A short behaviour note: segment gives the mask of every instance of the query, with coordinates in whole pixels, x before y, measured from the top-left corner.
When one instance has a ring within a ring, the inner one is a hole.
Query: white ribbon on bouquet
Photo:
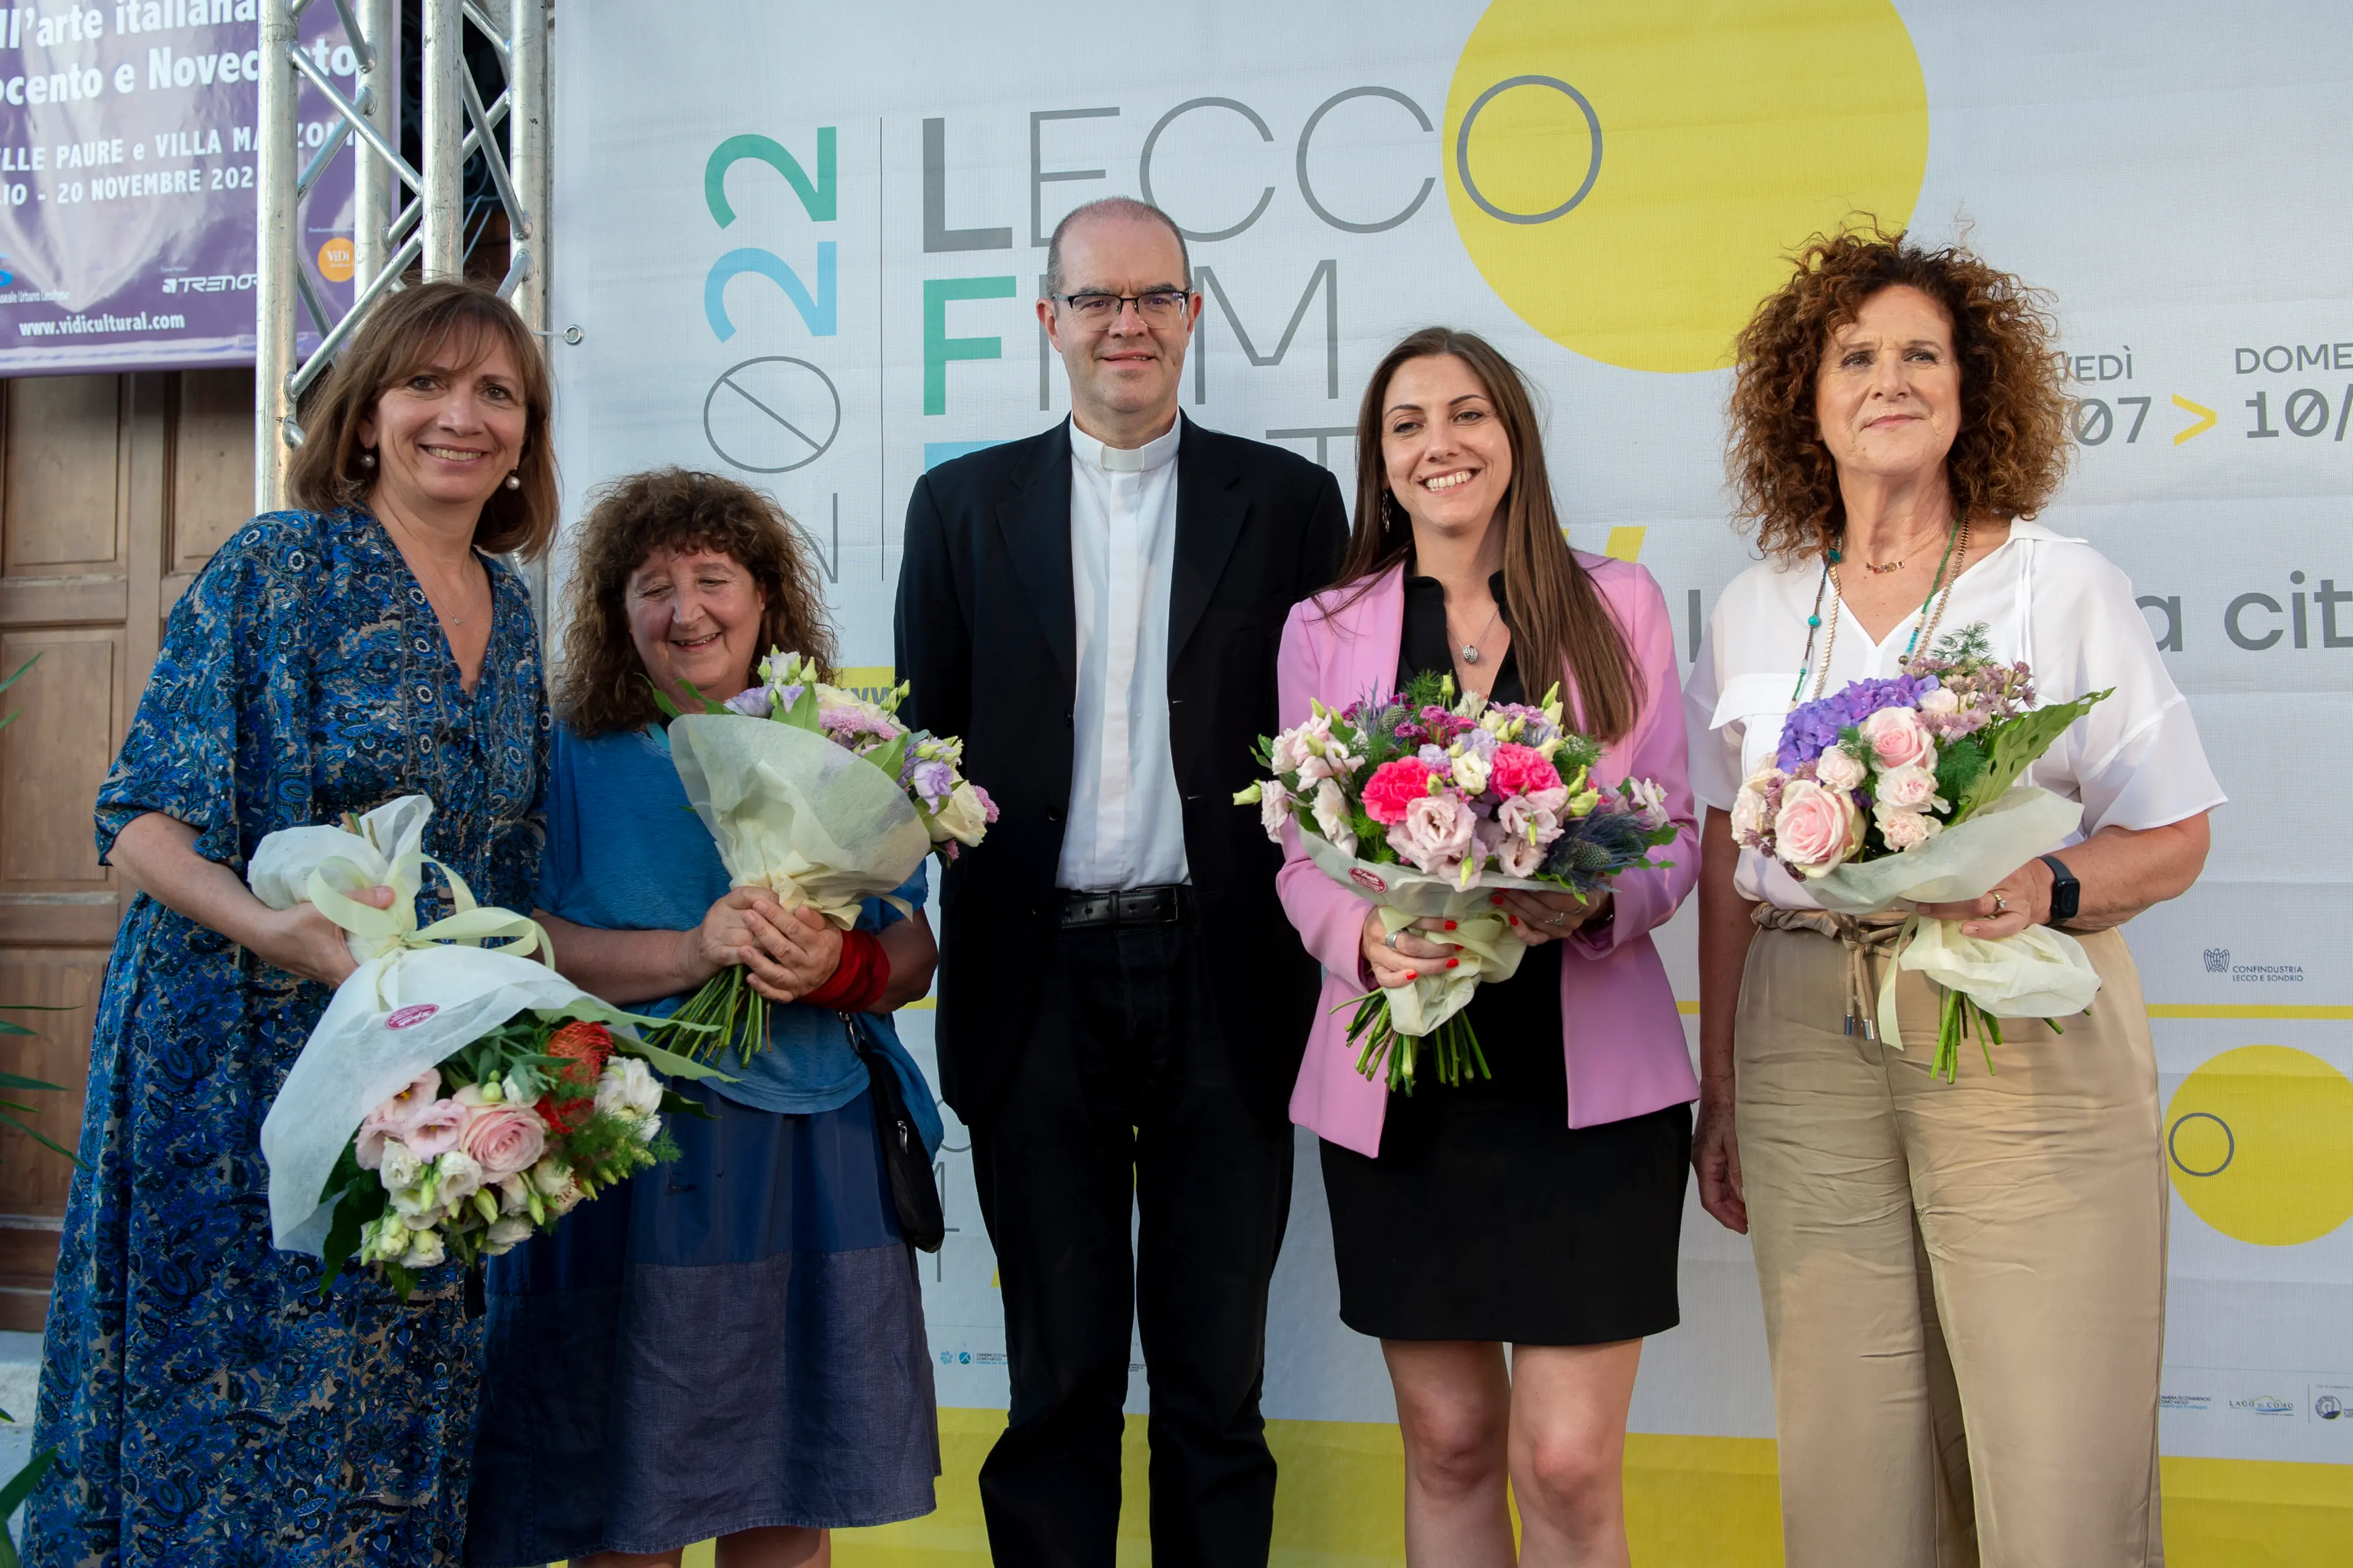
[[[1849,863],[1802,883],[1820,906],[1837,914],[1865,915],[1928,903],[1960,901],[1980,898],[2022,865],[2058,846],[2081,822],[2082,805],[2034,786],[2017,784],[1994,803],[1915,849],[1861,864]],[[1961,992],[1993,1016],[2054,1018],[2084,1011],[2096,994],[2101,981],[2079,942],[2063,932],[2038,924],[2003,940],[1964,936],[1957,921],[1922,919],[1915,911],[1906,922],[1901,951],[1883,976],[1876,1005],[1878,1034],[1884,1042],[1903,1049],[1895,1001],[1896,970],[1915,971],[1937,985]]]
[[[420,930],[414,909],[426,865],[440,865],[423,853],[423,835],[434,805],[422,795],[396,798],[358,818],[358,833],[323,825],[280,830],[260,840],[247,874],[254,893],[273,910],[311,902],[343,931],[358,967],[341,984],[280,1088],[263,1124],[274,1246],[321,1256],[333,1212],[320,1200],[337,1162],[368,1112],[424,1072],[525,1010],[604,1023],[628,1040],[627,1048],[673,1076],[707,1077],[710,1070],[638,1042],[628,1014],[589,994],[528,954],[547,950],[546,933],[526,916],[477,903],[462,879],[442,865],[457,910]],[[392,888],[391,908],[378,910],[350,895],[375,886]]]

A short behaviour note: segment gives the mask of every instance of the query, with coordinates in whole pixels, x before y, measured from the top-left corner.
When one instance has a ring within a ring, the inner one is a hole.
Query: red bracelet
[[[833,974],[823,985],[799,998],[810,1005],[848,1013],[861,1013],[872,1010],[887,988],[891,975],[890,959],[878,938],[871,933],[853,931],[843,933],[839,963]]]

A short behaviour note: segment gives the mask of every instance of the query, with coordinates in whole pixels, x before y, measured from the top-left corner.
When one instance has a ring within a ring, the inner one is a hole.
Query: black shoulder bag
[[[907,1108],[899,1076],[890,1060],[870,1048],[854,1018],[847,1013],[841,1015],[850,1043],[869,1070],[873,1113],[897,1218],[904,1239],[923,1252],[938,1252],[945,1236],[944,1211],[931,1160]]]

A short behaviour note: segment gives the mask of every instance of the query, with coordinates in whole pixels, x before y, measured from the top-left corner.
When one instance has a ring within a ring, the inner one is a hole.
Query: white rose
[[[969,782],[959,782],[932,816],[930,826],[934,842],[950,839],[968,847],[977,845],[985,835],[987,826],[987,809]]]
[[[1262,828],[1271,841],[1280,844],[1282,828],[1290,818],[1290,804],[1293,797],[1280,781],[1269,780],[1261,783],[1260,803]]]
[[[411,1232],[406,1251],[399,1261],[403,1267],[415,1269],[435,1267],[446,1260],[445,1242],[438,1230],[427,1229]]]
[[[501,1218],[490,1226],[485,1234],[488,1242],[503,1249],[531,1237],[535,1228],[527,1217],[510,1216]]]
[[[1468,795],[1476,796],[1486,792],[1490,782],[1491,766],[1486,759],[1466,749],[1451,758],[1451,771],[1457,785]]]
[[[469,1197],[481,1186],[482,1169],[477,1162],[461,1151],[453,1150],[438,1156],[437,1200],[441,1204],[453,1205]]]
[[[1922,712],[1944,716],[1956,714],[1960,709],[1959,696],[1948,689],[1938,687],[1925,693],[1920,697],[1917,706]]]
[[[389,1192],[415,1186],[422,1174],[423,1162],[405,1144],[396,1140],[386,1140],[383,1147],[383,1156],[378,1174],[381,1184]]]
[[[660,1083],[640,1058],[616,1055],[608,1062],[597,1084],[595,1104],[597,1111],[634,1118],[651,1114],[659,1108],[662,1091]]]
[[[1345,795],[1337,783],[1328,778],[1318,784],[1314,802],[1314,812],[1319,832],[1329,841],[1345,852],[1354,854],[1357,841],[1353,827],[1353,818]]]
[[[1825,750],[1817,760],[1817,778],[1825,788],[1848,792],[1862,785],[1868,773],[1864,764],[1841,747],[1834,745]]]
[[[494,1184],[501,1215],[512,1215],[526,1212],[528,1186],[526,1179],[522,1174],[512,1174],[501,1179]]]
[[[1943,825],[1932,816],[1921,812],[1898,810],[1882,806],[1874,808],[1874,815],[1883,838],[1890,848],[1900,852],[1920,847],[1942,831]]]

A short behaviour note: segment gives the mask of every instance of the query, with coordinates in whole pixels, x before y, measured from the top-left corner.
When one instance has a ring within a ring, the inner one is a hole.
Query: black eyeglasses
[[[1180,319],[1189,305],[1190,293],[1180,289],[1156,289],[1136,296],[1124,296],[1101,290],[1087,290],[1050,296],[1067,309],[1085,326],[1107,326],[1119,316],[1124,307],[1132,303],[1144,321],[1155,326],[1170,324]]]

